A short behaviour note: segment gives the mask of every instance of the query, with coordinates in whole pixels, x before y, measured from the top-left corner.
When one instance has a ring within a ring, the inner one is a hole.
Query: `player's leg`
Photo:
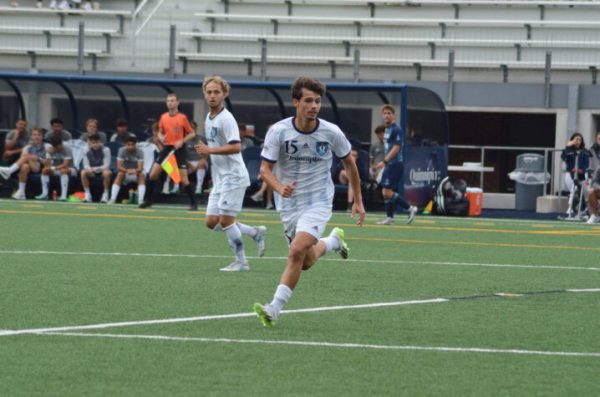
[[[116,201],[122,184],[125,177],[125,173],[121,171],[118,171],[115,179],[113,182],[111,189],[111,197],[109,203],[110,204],[114,204]],[[142,195],[139,196],[143,199]]]
[[[31,171],[31,167],[27,161],[20,166],[19,173],[19,185],[18,190],[11,197],[18,200],[25,200],[25,192],[27,180],[28,176]],[[38,172],[39,170],[39,161],[38,164]]]
[[[147,182],[147,187],[146,194],[139,206],[141,208],[147,208],[152,206],[154,193],[154,188],[159,177],[162,173],[162,168],[160,164],[159,159],[162,163],[161,155],[158,158],[151,168],[150,175]]]
[[[262,225],[258,226],[252,226],[244,224],[238,221],[236,221],[237,226],[242,234],[248,235],[256,242],[258,250],[258,256],[260,257],[264,256],[265,248],[265,243],[266,227]],[[245,186],[240,188],[234,189],[224,194],[224,198],[227,203],[221,205],[227,207],[226,210],[231,211],[231,213],[239,214],[241,211],[246,190]]]
[[[66,169],[61,169],[60,173],[60,177],[61,193],[59,199],[61,201],[66,201],[67,199],[68,190],[69,178],[71,171],[70,167]],[[91,200],[91,195],[90,197],[90,202]]]
[[[590,217],[586,223],[592,224],[593,223],[597,223],[600,219],[598,215],[598,199],[600,199],[600,189],[596,188],[590,188],[588,196],[588,205],[589,209]]]
[[[53,173],[49,168],[44,167],[42,170],[41,181],[42,193],[39,195],[35,197],[35,199],[40,200],[46,200],[48,199],[48,195],[50,176],[54,174]]]
[[[138,201],[140,197],[144,198],[146,191],[146,186],[145,177],[143,171],[139,171],[135,173],[137,174],[136,175],[138,186]]]
[[[84,189],[84,197],[83,202],[91,202],[92,200],[91,196],[89,179],[93,174],[93,172],[88,170],[82,170],[81,173],[80,178],[82,185]]]
[[[181,179],[181,183],[188,196],[190,203],[189,211],[198,211],[198,204],[195,195],[195,186],[192,182],[191,184],[188,176],[187,155],[186,149],[184,147],[175,151],[176,158],[180,171]]]
[[[110,184],[112,175],[112,173],[109,169],[107,170],[103,170],[102,175],[103,182],[103,186],[104,190],[101,198],[101,202],[104,203],[108,203],[109,199]]]
[[[205,160],[201,158],[198,162],[196,171],[196,189],[195,193],[198,194],[202,194],[202,189],[204,182],[205,177],[206,175],[207,165]]]

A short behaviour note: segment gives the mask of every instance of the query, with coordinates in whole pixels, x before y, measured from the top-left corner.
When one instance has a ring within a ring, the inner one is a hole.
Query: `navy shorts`
[[[403,177],[403,173],[404,169],[403,162],[394,162],[386,165],[383,171],[381,181],[381,185],[383,188],[390,189],[397,192],[399,183]]]

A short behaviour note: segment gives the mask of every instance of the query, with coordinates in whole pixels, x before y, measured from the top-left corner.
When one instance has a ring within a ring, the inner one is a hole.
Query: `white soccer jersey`
[[[218,192],[223,192],[238,188],[246,187],[250,185],[249,175],[240,153],[225,155],[211,155],[211,173],[213,184],[213,191]],[[205,131],[207,142],[209,147],[221,147],[228,143],[240,143],[240,136],[237,124],[233,116],[225,107],[221,112],[211,119],[208,113],[205,122]]]
[[[319,119],[316,130],[309,133],[304,133],[297,130],[291,117],[274,124],[267,133],[261,156],[267,161],[275,163],[274,174],[283,185],[296,180],[295,188],[291,198],[285,199],[275,192],[275,200],[277,209],[282,212],[296,211],[315,205],[332,205],[334,194],[334,186],[331,176],[331,168],[334,154],[342,159],[350,154],[351,145],[339,127],[332,123]]]

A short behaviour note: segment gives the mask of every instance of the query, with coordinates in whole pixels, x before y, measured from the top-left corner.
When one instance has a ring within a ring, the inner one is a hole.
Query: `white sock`
[[[60,178],[61,188],[61,198],[66,199],[68,191],[69,176],[67,175],[61,174]]]
[[[48,195],[49,181],[50,179],[48,175],[43,175],[41,176],[42,194],[44,195]]]
[[[165,181],[163,185],[163,191],[168,191],[169,189],[169,183],[170,179],[168,176],[165,180]]]
[[[18,171],[20,167],[19,166],[17,163],[13,163],[8,169],[8,172],[12,175],[14,172]]]
[[[216,232],[218,232],[223,231],[222,227],[220,223],[217,223],[213,229],[212,230]]]
[[[197,179],[197,187],[200,191],[202,188],[206,172],[206,170],[204,169],[199,169],[196,171]]]
[[[138,185],[138,201],[142,202],[145,196],[146,188],[146,186],[145,185]]]
[[[224,229],[227,236],[229,244],[233,251],[237,260],[245,264],[247,261],[245,254],[241,231],[240,230],[235,223]]]
[[[242,234],[248,235],[253,238],[256,236],[257,232],[256,228],[251,226],[246,225],[239,222],[236,222],[237,225],[239,229]]]
[[[113,184],[111,190],[111,199],[116,201],[118,195],[120,190],[120,186],[116,184]]]
[[[85,195],[89,197],[90,196],[91,196],[90,188],[88,187],[89,188],[84,188],[84,191]],[[61,184],[62,182],[62,175],[61,177]]]
[[[330,252],[336,250],[340,248],[339,241],[339,240],[333,237],[328,236],[328,237],[321,238],[320,241],[324,242],[326,248],[326,252]]]
[[[287,286],[283,284],[279,284],[277,288],[272,301],[270,305],[274,312],[275,316],[278,316],[284,304],[288,302],[292,294],[292,290]]]
[[[24,194],[25,194],[26,184],[26,182],[19,182],[19,187],[18,189],[19,193]]]

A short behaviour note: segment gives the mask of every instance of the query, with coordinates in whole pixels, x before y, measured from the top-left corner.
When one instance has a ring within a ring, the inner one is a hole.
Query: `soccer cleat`
[[[253,238],[254,240],[257,244],[258,251],[258,255],[259,257],[263,257],[265,252],[265,243],[266,227],[261,225],[255,228],[257,233],[256,234]]]
[[[416,206],[410,206],[408,210],[408,215],[407,224],[411,224],[414,220],[416,216],[418,209]]]
[[[152,205],[152,203],[147,201],[144,201],[140,204],[139,204],[138,208],[142,209],[151,207]]]
[[[8,167],[0,167],[0,176],[5,179],[7,180],[11,177],[11,173],[8,171]]]
[[[386,217],[385,219],[380,221],[376,222],[376,224],[381,225],[392,225],[394,222],[394,218],[390,217]]]
[[[256,302],[253,306],[253,310],[257,315],[265,327],[273,327],[276,317],[271,311],[269,305],[262,305]]]
[[[87,203],[93,202],[92,201],[91,195],[85,195],[82,201],[82,202]]]
[[[329,237],[332,237],[338,240],[339,246],[340,247],[334,251],[338,252],[343,259],[347,259],[349,257],[349,253],[350,251],[348,245],[345,243],[344,238],[344,234],[345,236],[344,230],[338,227],[336,227],[330,232]]]
[[[112,205],[115,204],[116,200],[114,199],[110,199],[107,203],[108,205]]]
[[[596,215],[592,214],[589,218],[586,223],[589,224],[599,223],[600,221],[600,217],[599,217]]]
[[[25,200],[26,198],[25,194],[20,190],[17,190],[11,197],[16,200]]]
[[[250,196],[251,200],[255,202],[262,202],[263,200],[263,196],[262,192],[259,191]]]
[[[48,200],[49,198],[48,194],[47,193],[43,193],[37,196],[35,196],[35,200]]]
[[[241,272],[250,271],[249,266],[247,262],[245,263],[236,260],[226,267],[219,269],[220,271],[229,272]]]
[[[62,202],[66,202],[67,201],[67,197],[66,196],[62,196],[58,198],[58,201]]]

